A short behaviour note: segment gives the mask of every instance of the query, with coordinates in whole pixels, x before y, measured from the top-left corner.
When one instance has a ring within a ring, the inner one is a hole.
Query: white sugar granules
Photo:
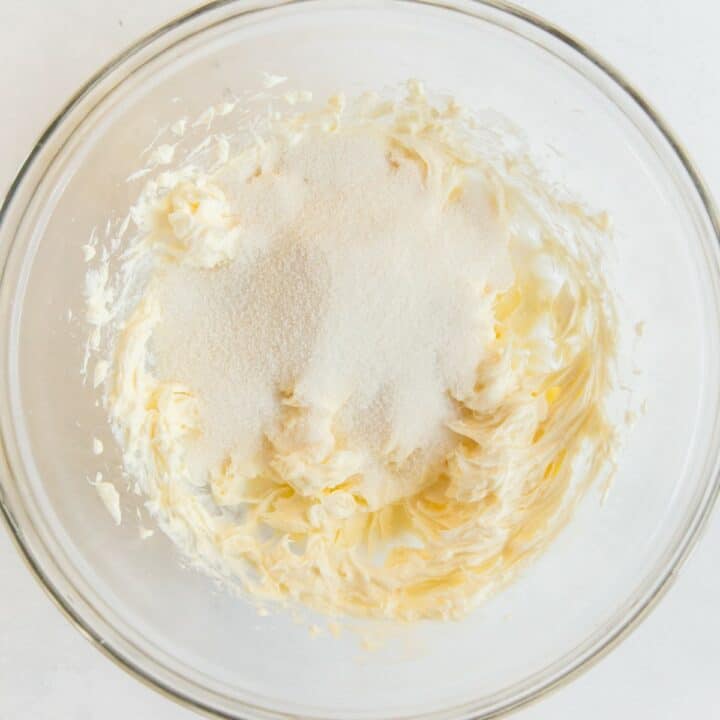
[[[179,267],[168,270],[157,284],[163,319],[153,332],[152,345],[158,377],[186,384],[199,399],[204,431],[201,448],[207,462],[234,449],[248,454],[259,450],[265,433],[278,414],[280,394],[292,392],[305,403],[335,414],[336,432],[352,440],[353,446],[389,453],[401,461],[418,448],[442,447],[446,422],[454,414],[452,397],[469,393],[492,329],[486,291],[507,286],[512,279],[502,220],[484,177],[467,178],[463,197],[451,203],[425,183],[423,165],[406,158],[395,160],[385,138],[367,131],[337,135],[315,132],[281,155],[274,169],[250,180],[234,178],[231,165],[220,178],[250,250],[227,266],[204,271]]]

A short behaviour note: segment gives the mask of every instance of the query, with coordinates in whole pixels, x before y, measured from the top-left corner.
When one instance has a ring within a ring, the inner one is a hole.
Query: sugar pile
[[[304,405],[333,414],[336,434],[353,447],[386,454],[401,463],[417,450],[442,455],[448,435],[446,424],[455,414],[453,398],[467,396],[475,381],[475,372],[492,332],[491,295],[512,282],[505,231],[497,204],[482,176],[466,180],[463,195],[450,201],[425,182],[423,164],[395,152],[384,137],[369,131],[330,135],[318,132],[280,154],[272,171],[238,180],[229,166],[219,178],[241,230],[245,251],[226,266],[205,270],[174,266],[158,282],[163,319],[154,330],[152,342],[157,377],[183,383],[198,397],[203,420],[202,461],[211,463],[233,449],[249,455],[259,451],[265,434],[277,418],[281,396],[291,394]]]

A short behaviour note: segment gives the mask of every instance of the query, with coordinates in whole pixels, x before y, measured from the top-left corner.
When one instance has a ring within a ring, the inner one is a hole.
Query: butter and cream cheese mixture
[[[615,303],[605,278],[603,254],[611,235],[605,213],[593,213],[544,178],[513,135],[483,124],[452,100],[432,101],[414,80],[395,99],[368,93],[351,100],[337,94],[320,107],[298,110],[295,97],[232,137],[221,137],[212,163],[187,161],[169,170],[174,148],[166,146],[130,215],[131,239],[97,256],[87,273],[87,318],[92,328],[88,374],[93,379],[122,453],[124,471],[161,527],[193,563],[244,588],[252,597],[299,602],[330,614],[411,620],[462,617],[548,543],[589,484],[612,469],[616,434],[607,416],[618,342]]]

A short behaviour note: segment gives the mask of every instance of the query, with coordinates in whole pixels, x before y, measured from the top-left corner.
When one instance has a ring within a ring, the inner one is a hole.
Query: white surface
[[[720,579],[713,550],[720,546],[720,517],[715,517],[700,545],[666,598],[638,630],[607,658],[563,690],[514,716],[521,720],[603,719],[615,716],[657,720],[684,717],[712,718],[720,716],[720,692],[716,691],[720,652]],[[590,44],[621,70],[655,105],[678,132],[713,188],[720,189],[720,87],[716,81],[720,50],[715,34],[720,11],[713,0],[617,0],[591,4],[574,0],[526,0],[521,4],[542,14]],[[181,720],[196,717],[128,677],[89,645],[54,608],[15,553],[7,534],[0,531],[0,616],[5,620],[0,635],[0,720],[56,720],[132,719]],[[104,0],[101,9],[96,0],[3,0],[0,12],[0,95],[3,99],[3,131],[0,137],[0,189],[5,188],[38,134],[66,99],[98,66],[150,28],[196,4],[185,0]],[[33,47],[42,49],[27,53],[31,37]]]

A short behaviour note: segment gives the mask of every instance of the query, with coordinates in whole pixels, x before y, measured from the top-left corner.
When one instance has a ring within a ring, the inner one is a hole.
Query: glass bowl
[[[663,594],[696,540],[717,494],[720,306],[717,218],[707,191],[677,140],[642,98],[617,73],[579,43],[543,21],[507,4],[469,1],[309,0],[302,2],[217,2],[172,22],[137,43],[91,79],[49,126],[15,179],[2,209],[0,320],[2,348],[2,511],[28,565],[71,621],[104,652],[137,677],[198,710],[229,718],[490,718],[526,703],[571,677],[614,646]],[[206,576],[182,567],[171,544],[161,533],[142,543],[133,520],[135,498],[122,497],[126,522],[115,528],[88,480],[101,470],[109,480],[120,480],[119,458],[91,389],[81,384],[83,246],[92,228],[124,213],[139,189],[125,180],[139,165],[139,153],[170,121],[256,87],[261,71],[285,75],[319,96],[340,88],[352,93],[417,77],[474,109],[493,108],[517,123],[556,163],[567,183],[615,221],[617,278],[626,319],[646,325],[634,351],[636,393],[647,399],[647,411],[628,438],[614,486],[603,504],[594,489],[550,549],[511,586],[462,622],[374,628],[386,639],[376,651],[362,650],[354,633],[314,636],[288,612],[259,617],[253,604],[216,589]],[[100,459],[91,453],[94,434],[109,448]]]

